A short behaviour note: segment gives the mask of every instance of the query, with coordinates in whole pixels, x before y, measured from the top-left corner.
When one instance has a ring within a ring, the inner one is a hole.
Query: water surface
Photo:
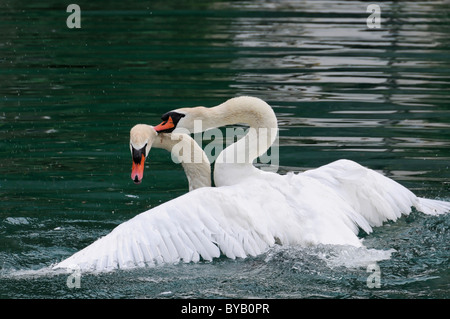
[[[186,264],[97,275],[83,275],[80,289],[71,289],[66,286],[67,273],[49,273],[48,267],[81,249],[135,215],[187,192],[187,182],[181,167],[171,162],[168,152],[152,149],[142,185],[134,185],[130,178],[129,129],[137,123],[157,124],[161,114],[178,107],[218,104],[233,96],[250,95],[260,97],[273,106],[279,120],[280,132],[280,173],[310,169],[341,158],[348,158],[387,175],[424,197],[450,200],[450,106],[450,5],[446,2],[381,2],[381,29],[367,29],[367,1],[190,1],[78,2],[82,12],[82,29],[67,29],[65,5],[18,0],[0,4],[0,37],[0,293],[2,298],[337,298],[446,298],[450,297],[449,266],[449,216],[430,217],[417,213],[375,229],[372,235],[363,234],[368,251],[345,247],[276,247],[260,256],[243,260],[218,259],[210,263]],[[381,270],[381,289],[368,289],[366,264],[389,249],[394,249],[389,259],[378,262]]]

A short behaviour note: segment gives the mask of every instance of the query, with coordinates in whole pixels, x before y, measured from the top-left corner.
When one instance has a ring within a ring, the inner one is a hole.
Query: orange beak
[[[143,153],[141,159],[139,163],[136,163],[133,159],[132,168],[131,179],[133,180],[135,184],[140,184],[142,180],[144,171],[144,168],[145,156]]]
[[[154,128],[156,132],[162,132],[166,130],[174,128],[175,126],[173,122],[172,117],[169,116],[168,120],[161,123],[155,127]]]

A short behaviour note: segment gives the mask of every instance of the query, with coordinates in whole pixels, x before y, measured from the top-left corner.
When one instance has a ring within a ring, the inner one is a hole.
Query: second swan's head
[[[144,166],[145,159],[146,159],[153,143],[158,134],[152,126],[144,124],[136,124],[130,131],[130,149],[132,157],[132,169],[131,178],[136,184],[140,184],[143,178]]]
[[[207,119],[206,108],[201,106],[196,106],[198,107],[181,108],[167,112],[161,117],[162,121],[160,124],[154,127],[154,130],[159,133],[170,133],[174,131],[180,133],[197,133],[202,131],[201,126],[195,125],[195,121],[203,121]]]
[[[199,133],[209,129],[232,124],[244,123],[253,126],[273,128],[277,128],[276,117],[271,106],[259,98],[247,96],[240,96],[231,98],[219,105],[207,108],[202,106],[180,108],[165,113],[161,118],[163,122],[153,128],[159,133],[187,133],[185,134]]]

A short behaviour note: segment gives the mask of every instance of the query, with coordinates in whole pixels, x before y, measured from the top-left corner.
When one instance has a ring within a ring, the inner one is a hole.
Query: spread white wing
[[[435,214],[450,211],[450,203],[419,198],[398,183],[376,172],[351,161],[342,160],[299,174],[280,175],[264,172],[241,183],[229,186],[200,188],[140,214],[118,226],[110,233],[58,264],[54,268],[68,268],[92,271],[106,271],[111,269],[150,266],[158,264],[210,260],[223,254],[230,258],[253,256],[260,254],[276,243],[287,245],[334,244],[361,246],[361,242],[357,236],[360,228],[370,234],[373,226],[378,226],[387,220],[395,220],[403,214],[408,214],[413,206],[427,214]]]

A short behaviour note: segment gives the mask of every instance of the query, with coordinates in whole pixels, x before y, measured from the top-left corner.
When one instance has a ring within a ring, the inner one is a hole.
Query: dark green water
[[[431,217],[416,213],[379,228],[365,238],[366,247],[382,250],[395,249],[390,259],[379,262],[382,288],[368,288],[366,267],[358,266],[370,253],[345,247],[274,248],[261,256],[244,260],[219,259],[209,263],[187,264],[82,276],[80,288],[71,289],[66,285],[68,274],[50,272],[48,267],[83,248],[121,223],[146,210],[187,192],[187,182],[181,167],[171,162],[169,153],[152,149],[142,185],[134,185],[130,178],[129,129],[138,123],[158,124],[161,113],[179,107],[202,105],[213,106],[239,94],[261,97],[274,107],[280,124],[280,173],[310,169],[345,157],[388,175],[423,197],[450,200],[450,4],[442,2],[381,2],[381,29],[367,29],[367,1],[185,1],[77,2],[81,8],[81,30],[66,27],[66,4],[17,0],[0,3],[0,220],[0,298],[313,298],[450,298],[449,245],[450,215]]]

